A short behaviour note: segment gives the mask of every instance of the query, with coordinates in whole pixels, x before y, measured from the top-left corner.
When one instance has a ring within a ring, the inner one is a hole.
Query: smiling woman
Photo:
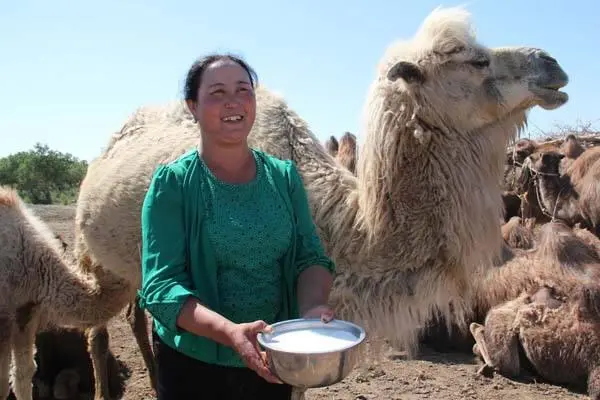
[[[270,371],[256,341],[257,332],[270,329],[268,324],[298,317],[320,317],[326,321],[334,317],[331,309],[326,305],[333,280],[334,264],[324,253],[312,219],[304,186],[293,162],[280,160],[266,153],[249,147],[248,138],[256,117],[256,74],[243,60],[229,55],[212,55],[195,62],[188,73],[185,88],[185,101],[199,128],[201,146],[156,169],[142,206],[142,283],[139,303],[154,316],[154,348],[157,364],[157,400],[192,398],[251,399],[265,398],[282,400],[291,398],[291,387],[280,382]]]

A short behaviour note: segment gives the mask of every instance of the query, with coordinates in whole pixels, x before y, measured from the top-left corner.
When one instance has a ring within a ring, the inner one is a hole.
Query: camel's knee
[[[600,366],[591,369],[588,379],[588,396],[593,400],[600,400]]]
[[[472,335],[474,336],[478,334],[478,332],[482,331],[484,328],[484,326],[478,323],[474,322],[473,322],[469,325],[469,329]]]
[[[109,350],[109,335],[106,326],[102,326],[89,329],[86,332],[88,346],[88,350],[92,355],[96,355],[107,354]]]
[[[472,353],[476,356],[481,358],[481,355],[478,344],[476,342],[472,347]]]

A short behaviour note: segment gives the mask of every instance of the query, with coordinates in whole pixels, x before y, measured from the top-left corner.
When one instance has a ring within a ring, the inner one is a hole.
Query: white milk
[[[349,346],[357,342],[357,337],[347,331],[323,328],[310,328],[312,329],[299,330],[284,332],[280,334],[276,334],[269,338],[267,334],[265,342],[270,348],[280,351],[298,353],[305,353],[335,351]]]

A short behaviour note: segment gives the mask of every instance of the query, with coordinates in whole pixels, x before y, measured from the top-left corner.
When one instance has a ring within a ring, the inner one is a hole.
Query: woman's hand
[[[269,332],[271,328],[263,321],[260,320],[249,323],[234,324],[229,330],[228,335],[231,342],[231,347],[239,354],[246,365],[264,379],[272,383],[282,383],[278,378],[273,375],[268,367],[267,362],[266,353],[261,351],[256,337],[259,332]]]
[[[319,318],[325,323],[330,322],[334,317],[334,312],[332,308],[327,305],[318,305],[309,309],[303,314],[303,318]]]

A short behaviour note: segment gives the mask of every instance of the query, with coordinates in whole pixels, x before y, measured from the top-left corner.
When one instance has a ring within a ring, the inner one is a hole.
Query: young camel
[[[537,105],[550,110],[566,103],[568,96],[556,89],[567,85],[568,78],[555,59],[540,49],[522,47],[489,49],[476,41],[466,10],[455,8],[436,10],[428,16],[413,38],[393,44],[384,54],[365,103],[365,141],[358,159],[356,177],[335,162],[306,124],[285,102],[263,87],[256,88],[257,117],[249,138],[251,146],[296,163],[306,188],[317,229],[328,254],[337,262],[337,272],[330,300],[339,318],[357,322],[366,328],[371,337],[382,337],[414,354],[418,332],[437,309],[449,317],[451,301],[455,317],[460,319],[469,304],[473,273],[488,268],[498,257],[502,241],[498,224],[503,212],[499,185],[507,143],[524,126],[528,110]],[[76,254],[84,267],[118,277],[132,289],[140,284],[139,253],[140,234],[139,215],[146,187],[158,163],[175,158],[198,145],[199,131],[184,103],[180,102],[168,107],[146,107],[138,110],[112,139],[104,152],[91,163],[80,191],[76,216]],[[93,351],[97,398],[105,398],[102,352]],[[135,332],[143,353],[148,336]],[[108,339],[105,327],[101,325],[95,332]],[[122,306],[135,299],[134,290]],[[93,343],[99,336],[92,336],[90,349],[97,349]]]
[[[357,151],[357,145],[356,136],[349,132],[345,132],[340,139],[339,144],[339,149],[336,155],[336,158],[339,163],[346,168],[353,174],[356,174],[356,162],[358,154]]]
[[[4,294],[0,299],[0,398],[5,399],[9,393],[9,371],[12,351],[14,362],[14,379],[12,388],[17,400],[32,400],[32,380],[36,369],[34,351],[37,332],[57,326],[70,326],[85,329],[103,324],[118,313],[130,298],[126,283],[101,273],[93,275],[83,273],[72,260],[64,255],[63,244],[44,223],[28,210],[16,191],[0,185],[0,265],[0,292]]]
[[[501,375],[511,378],[521,375],[524,365],[530,364],[534,373],[555,384],[587,384],[590,397],[594,400],[600,399],[600,287],[597,282],[583,282],[578,278],[566,277],[566,282],[562,282],[559,290],[551,286],[541,286],[533,294],[525,292],[515,299],[496,306],[487,314],[484,324],[472,323],[469,328],[476,342],[472,351],[485,361],[480,373],[498,371]]]

